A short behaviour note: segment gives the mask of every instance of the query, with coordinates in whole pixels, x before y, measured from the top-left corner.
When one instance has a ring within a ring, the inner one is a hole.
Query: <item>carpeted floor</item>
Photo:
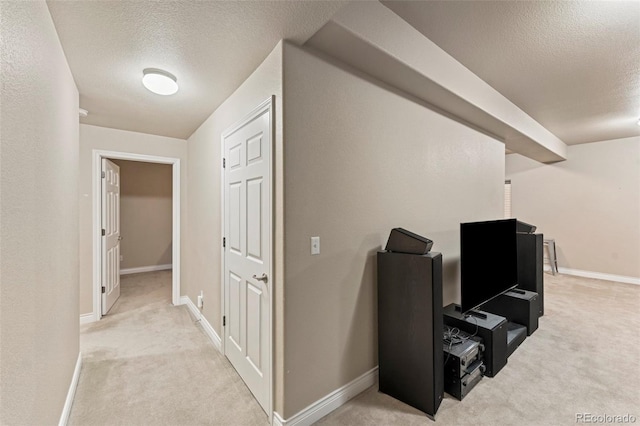
[[[319,421],[323,425],[576,425],[577,414],[610,415],[632,414],[640,423],[640,393],[638,389],[640,365],[640,313],[640,286],[559,275],[545,274],[545,316],[541,318],[539,329],[523,343],[495,378],[484,378],[461,403],[446,394],[434,423],[419,411],[377,391],[376,385]],[[170,304],[171,282],[170,271],[123,276],[121,298],[110,314],[101,321],[81,327],[82,372],[69,423],[75,425],[268,425],[266,416],[226,359],[216,350],[184,307],[174,307]]]
[[[539,329],[523,343],[509,359],[507,365],[493,378],[485,378],[460,402],[446,394],[433,423],[420,412],[378,391],[375,385],[320,421],[322,425],[566,425],[578,423],[576,415],[587,413],[595,415],[635,415],[636,422],[640,422],[640,342],[638,337],[640,329],[640,286],[561,275],[545,274],[545,315],[539,320]]]
[[[99,322],[81,326],[81,348],[83,362],[78,386],[68,425],[125,425],[130,426],[153,425],[268,425],[267,417],[228,361],[218,352],[184,306],[175,307],[171,305],[171,271],[156,272],[123,276],[121,282],[121,296],[108,315]]]

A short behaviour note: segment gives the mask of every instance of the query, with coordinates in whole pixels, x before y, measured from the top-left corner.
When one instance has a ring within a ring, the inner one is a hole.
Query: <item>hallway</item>
[[[83,363],[78,386],[68,425],[195,425],[199,424],[218,425],[268,425],[267,417],[226,358],[218,352],[185,307],[171,305],[171,270],[121,276],[121,296],[108,315],[100,321],[81,326],[80,341]]]

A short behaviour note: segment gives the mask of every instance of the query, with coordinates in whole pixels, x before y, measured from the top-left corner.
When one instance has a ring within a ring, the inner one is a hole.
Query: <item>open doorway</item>
[[[104,268],[102,232],[103,217],[102,200],[102,164],[104,159],[108,159],[112,162],[130,168],[145,168],[145,164],[149,166],[158,165],[165,165],[165,169],[160,172],[170,175],[170,239],[165,235],[163,236],[165,243],[159,242],[157,234],[151,238],[151,244],[154,248],[150,250],[140,249],[138,242],[134,241],[135,237],[130,234],[131,238],[127,238],[126,224],[122,223],[124,230],[121,242],[125,251],[121,252],[122,256],[122,264],[118,258],[118,263],[126,273],[161,271],[171,269],[171,303],[178,306],[180,297],[180,162],[178,158],[150,156],[139,154],[94,150],[93,155],[93,227],[94,231],[93,258],[93,275],[94,279],[93,292],[93,304],[95,320],[99,320],[105,313],[102,301],[103,274]],[[139,200],[134,200],[133,206],[129,202],[125,209],[140,207]],[[169,199],[155,202],[156,206],[169,203]],[[159,221],[166,221],[168,215],[166,211],[163,218],[158,218]],[[154,203],[149,203],[142,199],[142,204],[146,204],[151,207]],[[151,222],[150,215],[146,215],[147,225]],[[150,264],[146,264],[150,259],[154,259]],[[140,189],[129,188],[134,192]],[[150,243],[146,240],[142,245]],[[153,189],[157,193],[159,188]]]
[[[171,303],[172,235],[172,165],[166,164],[114,159],[110,161],[119,168],[119,255],[117,260],[120,271],[120,297],[116,303],[130,305],[158,302],[163,303]],[[105,305],[103,292],[103,315],[108,314],[111,306]]]
[[[169,270],[172,266],[172,167],[168,164],[154,163],[124,160],[112,160],[120,168],[120,212],[121,234],[120,261],[121,275],[164,270]]]

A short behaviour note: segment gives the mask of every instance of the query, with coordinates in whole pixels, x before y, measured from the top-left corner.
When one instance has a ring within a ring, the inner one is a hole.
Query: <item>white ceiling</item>
[[[640,117],[640,1],[510,1],[383,1],[382,3],[514,103],[567,144],[584,143],[640,135],[640,127],[636,123]]]
[[[317,1],[307,2],[285,1],[49,1],[48,6],[80,94],[80,107],[89,110],[89,117],[81,119],[82,123],[187,139],[197,128],[257,67],[282,38],[301,44],[318,30],[345,3],[337,1]],[[143,68],[162,68],[177,77],[180,88],[177,94],[165,97],[151,93],[141,85]]]
[[[282,38],[301,45],[321,28],[346,2],[328,1],[81,1],[77,2],[49,0],[48,5],[80,94],[80,106],[90,111],[84,123],[186,139],[252,72]],[[566,143],[572,144],[640,135],[640,127],[635,124],[640,116],[640,2],[537,1],[533,2],[473,1],[384,1],[385,5],[509,99]],[[143,68],[162,68],[177,76],[180,90],[175,96],[163,97],[150,93],[140,84]]]

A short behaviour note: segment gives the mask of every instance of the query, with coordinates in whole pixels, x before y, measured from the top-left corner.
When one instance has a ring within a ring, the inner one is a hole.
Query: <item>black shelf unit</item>
[[[433,252],[422,255],[389,252],[378,252],[377,258],[378,288],[378,344],[379,366],[379,390],[422,411],[433,419],[442,401],[444,392],[443,355],[442,331],[443,327],[442,264],[442,254]]]

